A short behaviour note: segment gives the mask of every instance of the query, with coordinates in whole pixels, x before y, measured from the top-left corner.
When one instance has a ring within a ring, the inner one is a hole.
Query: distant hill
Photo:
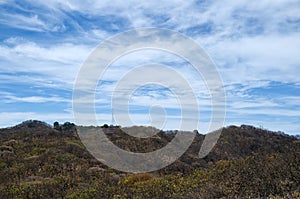
[[[169,173],[175,170],[182,172],[188,172],[196,168],[206,168],[210,165],[220,160],[229,160],[241,158],[249,156],[253,154],[259,154],[263,155],[268,154],[284,152],[288,150],[291,146],[295,144],[297,140],[295,137],[286,134],[274,132],[246,125],[242,125],[241,127],[233,126],[223,128],[222,133],[217,143],[211,152],[203,159],[199,159],[198,153],[205,137],[205,135],[199,134],[196,136],[192,144],[184,155],[174,164],[164,169],[161,172]],[[114,144],[125,150],[136,152],[148,152],[153,151],[162,147],[172,140],[176,133],[166,133],[161,131],[156,135],[148,139],[142,138],[135,138],[128,135],[120,129],[115,129],[113,134],[109,133],[107,135]]]
[[[14,133],[25,132],[29,132],[37,134],[47,134],[53,131],[53,130],[52,126],[44,122],[36,120],[27,120],[29,121],[25,121],[15,126],[7,128],[4,128],[0,129],[1,136],[2,135],[4,135],[8,133]]]
[[[147,174],[127,174],[108,168],[90,155],[78,137],[75,125],[68,122],[61,124],[49,125],[43,122],[35,121],[26,121],[16,126],[9,128],[0,129],[0,198],[197,198],[270,197],[274,196],[298,198],[300,190],[300,141],[295,137],[246,125],[238,126],[231,126],[224,128],[218,142],[210,153],[203,159],[198,158],[198,153],[205,136],[198,133],[192,144],[182,157],[169,166],[158,171]],[[106,126],[102,127],[111,141],[124,150],[136,152],[147,152],[156,150],[164,146],[174,138],[176,131],[166,133],[150,127],[138,127],[139,131],[154,130],[159,132],[150,138],[137,138],[129,136],[119,126],[113,127]]]

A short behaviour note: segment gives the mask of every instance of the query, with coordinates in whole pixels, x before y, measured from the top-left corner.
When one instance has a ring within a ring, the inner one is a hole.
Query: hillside
[[[232,126],[223,129],[220,139],[209,155],[203,159],[198,159],[198,154],[204,135],[198,134],[190,147],[182,157],[171,165],[156,172],[145,174],[127,174],[108,168],[93,158],[84,147],[77,135],[75,125],[71,123],[67,123],[53,127],[43,122],[37,121],[27,121],[17,126],[0,130],[0,198],[207,198],[260,197],[277,196],[295,198],[300,197],[300,141],[294,137],[244,125],[240,127]],[[110,140],[118,146],[128,151],[141,152],[153,151],[166,145],[174,137],[176,133],[166,133],[162,131],[150,138],[133,138],[126,134],[118,127],[112,128],[106,127],[106,133]]]

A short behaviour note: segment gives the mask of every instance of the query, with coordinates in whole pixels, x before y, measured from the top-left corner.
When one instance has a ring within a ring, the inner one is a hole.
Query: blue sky
[[[11,126],[28,119],[37,119],[52,123],[57,120],[61,122],[73,121],[72,108],[72,96],[73,86],[80,68],[86,58],[99,43],[117,33],[136,28],[149,27],[165,28],[177,31],[195,40],[204,48],[216,65],[223,80],[226,93],[226,125],[249,124],[292,134],[300,134],[300,4],[299,0],[272,1],[268,0],[256,1],[232,1],[210,0],[191,1],[187,0],[161,1],[81,1],[77,0],[71,1],[26,1],[0,0],[0,127]],[[206,88],[194,74],[190,66],[176,56],[161,52],[141,51],[121,58],[112,65],[104,79],[99,84],[99,91],[96,96],[96,104],[99,123],[110,123],[111,119],[110,97],[117,80],[129,67],[156,62],[172,66],[195,84],[199,91],[201,121],[206,125],[210,117],[210,106]],[[166,128],[177,128],[180,110],[174,96],[168,89],[156,87],[146,86],[136,91],[130,103],[133,116],[142,124],[147,120],[148,111],[146,111],[150,103],[156,102],[164,107],[168,117],[168,124]],[[161,109],[156,110],[157,114],[161,114]]]

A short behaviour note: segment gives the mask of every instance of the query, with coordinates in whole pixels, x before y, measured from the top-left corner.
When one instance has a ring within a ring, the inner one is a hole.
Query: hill
[[[144,174],[132,174],[124,173],[108,168],[93,158],[84,147],[77,135],[75,125],[71,123],[67,123],[53,127],[43,122],[37,121],[27,121],[17,126],[0,130],[0,198],[203,198],[264,197],[281,196],[298,197],[300,186],[300,141],[294,137],[279,133],[244,125],[240,127],[232,126],[223,129],[220,139],[209,155],[202,159],[197,156],[205,135],[198,134],[189,148],[180,159],[169,166],[156,172]],[[162,131],[150,138],[135,138],[128,135],[118,127],[106,127],[106,134],[113,143],[125,150],[137,152],[146,152],[153,151],[164,146],[173,139],[176,132],[168,133]]]

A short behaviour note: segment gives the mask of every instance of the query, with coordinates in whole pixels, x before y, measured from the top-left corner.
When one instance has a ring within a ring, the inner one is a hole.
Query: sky
[[[223,82],[226,96],[226,109],[225,126],[247,124],[275,131],[282,131],[289,134],[300,134],[300,0],[227,1],[213,0],[136,1],[132,0],[98,1],[69,1],[47,0],[28,1],[0,0],[0,128],[15,125],[25,120],[34,119],[45,121],[51,124],[55,121],[63,122],[74,121],[72,106],[73,89],[78,73],[84,62],[97,46],[107,39],[119,33],[137,28],[160,28],[172,30],[191,38],[201,46],[214,62]],[[211,105],[209,92],[202,78],[195,74],[191,65],[177,56],[165,52],[150,50],[141,50],[122,57],[111,65],[98,85],[95,99],[97,117],[100,124],[106,123],[110,124],[112,112],[111,99],[113,91],[118,81],[125,73],[141,65],[156,63],[167,65],[178,71],[192,84],[199,103],[201,127],[191,127],[204,133],[211,116]],[[149,111],[155,115],[155,119],[160,120],[161,115],[167,114],[164,129],[176,129],[180,121],[180,104],[170,89],[157,85],[145,85],[134,91],[129,103],[130,113],[136,124],[147,125],[149,121]]]

